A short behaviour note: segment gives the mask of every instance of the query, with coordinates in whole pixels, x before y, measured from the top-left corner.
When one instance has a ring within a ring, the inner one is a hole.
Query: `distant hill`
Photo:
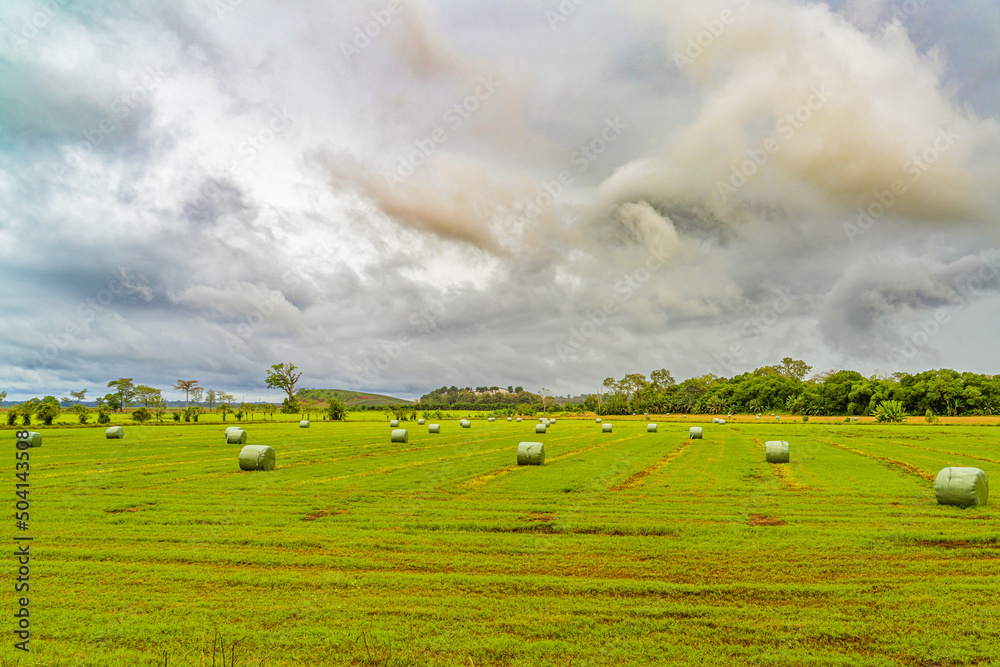
[[[412,401],[374,393],[337,389],[302,389],[296,392],[296,398],[311,400],[325,400],[329,398],[336,398],[350,407],[363,406],[399,405],[412,403]]]

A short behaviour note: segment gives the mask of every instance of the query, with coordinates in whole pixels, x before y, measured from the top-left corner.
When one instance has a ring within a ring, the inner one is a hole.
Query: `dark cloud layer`
[[[306,386],[344,386],[414,397],[443,384],[514,384],[566,393],[590,391],[606,376],[666,367],[680,378],[709,371],[730,376],[791,354],[816,366],[888,372],[970,364],[969,348],[991,349],[1000,283],[997,230],[1000,165],[1000,17],[990,2],[916,3],[909,14],[882,0],[805,3],[792,0],[586,3],[563,15],[556,2],[405,2],[395,14],[378,1],[279,3],[176,3],[154,10],[138,3],[63,7],[41,26],[25,27],[38,6],[25,0],[0,7],[0,386],[13,398],[99,387],[119,375],[164,388],[185,377],[251,399],[275,395],[262,387],[265,367],[283,360],[300,365]],[[973,370],[991,372],[998,361],[987,353]]]

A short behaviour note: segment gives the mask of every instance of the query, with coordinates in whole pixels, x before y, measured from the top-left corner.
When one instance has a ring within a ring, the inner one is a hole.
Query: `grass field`
[[[237,446],[225,444],[222,424],[127,426],[125,441],[105,440],[103,428],[44,429],[44,446],[31,450],[32,653],[14,651],[12,633],[0,649],[0,665],[222,665],[219,649],[225,645],[227,665],[441,665],[596,666],[643,665],[1000,665],[1000,534],[996,504],[964,510],[935,504],[932,477],[945,465],[973,466],[1000,480],[1000,429],[978,425],[913,426],[741,420],[717,426],[693,419],[660,421],[659,433],[647,434],[642,419],[611,419],[615,432],[603,435],[593,420],[560,419],[545,435],[534,434],[534,419],[518,423],[475,421],[471,430],[445,420],[438,436],[409,421],[410,443],[392,446],[385,422],[314,422],[309,430],[288,422],[246,424],[252,444],[269,444],[277,451],[278,469],[267,473],[240,472]],[[514,464],[518,441],[544,441],[546,465],[520,468]],[[787,439],[793,448],[790,465],[765,464],[763,441]],[[705,426],[705,440],[688,441],[687,423]],[[12,615],[17,597],[9,591],[7,607]]]

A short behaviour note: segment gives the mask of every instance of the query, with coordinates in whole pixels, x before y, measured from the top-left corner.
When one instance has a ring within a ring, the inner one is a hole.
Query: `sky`
[[[710,372],[726,378],[792,356],[814,367],[887,374],[945,367],[996,374],[1000,307],[1000,4],[996,0],[803,2],[790,0],[389,0],[361,1],[190,0],[165,3],[4,0],[0,7],[0,385],[12,400],[89,388],[90,397],[103,394],[108,380],[127,376],[181,398],[171,387],[180,378],[251,400],[281,398],[263,382],[269,365],[290,361],[303,372],[300,387],[357,389],[414,398],[443,385],[514,385],[566,395],[592,392],[607,377],[667,368],[678,380]]]

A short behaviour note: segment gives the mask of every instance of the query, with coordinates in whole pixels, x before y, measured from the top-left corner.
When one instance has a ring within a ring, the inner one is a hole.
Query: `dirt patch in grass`
[[[134,507],[122,508],[124,509],[107,510],[107,513],[126,513],[124,512],[132,513],[136,512],[143,511],[142,508],[137,507],[133,506]]]
[[[989,538],[991,539],[977,540],[945,539],[915,540],[911,543],[918,546],[934,547],[948,549],[964,549],[987,548],[995,549],[1000,548],[1000,540],[997,538]]]
[[[304,521],[312,521],[329,516],[351,513],[347,510],[336,510],[329,508],[325,509],[318,509],[311,513],[304,516],[301,520]]]
[[[759,526],[779,526],[786,525],[785,521],[775,517],[770,517],[765,515],[755,514],[750,514],[748,521],[748,525],[752,527]]]

